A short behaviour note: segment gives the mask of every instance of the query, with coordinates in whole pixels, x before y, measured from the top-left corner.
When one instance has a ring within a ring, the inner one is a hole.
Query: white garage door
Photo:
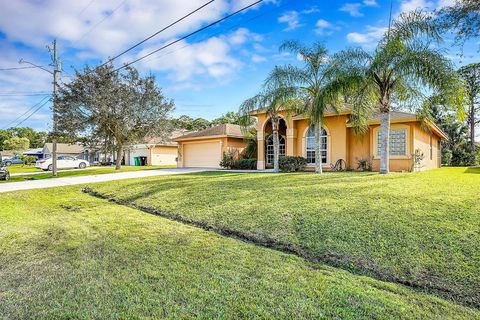
[[[221,160],[221,145],[219,141],[213,142],[204,142],[200,143],[184,144],[183,149],[184,167],[192,167],[215,168],[220,168],[219,164]]]

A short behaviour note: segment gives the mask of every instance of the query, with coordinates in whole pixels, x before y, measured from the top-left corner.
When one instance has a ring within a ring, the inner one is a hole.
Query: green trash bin
[[[134,157],[134,165],[136,166],[140,166],[140,157]]]

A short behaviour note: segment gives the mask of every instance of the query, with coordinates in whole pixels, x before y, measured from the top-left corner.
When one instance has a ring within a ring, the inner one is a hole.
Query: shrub
[[[22,162],[23,160],[24,165],[30,165],[36,161],[37,159],[37,157],[35,156],[31,156],[23,155],[22,157],[21,155]]]
[[[254,170],[256,169],[257,161],[256,159],[240,159],[238,160],[234,160],[231,166],[231,169],[250,170]]]
[[[229,148],[228,150],[223,153],[223,156],[221,161],[219,165],[223,168],[230,169],[232,168],[233,162],[237,160],[239,158],[239,154],[237,149]]]
[[[279,166],[281,171],[286,172],[294,172],[301,171],[305,170],[305,168],[307,164],[307,159],[299,156],[281,156],[279,159]]]
[[[361,158],[363,159],[357,159],[357,170],[364,171],[372,171],[372,163],[370,160]]]

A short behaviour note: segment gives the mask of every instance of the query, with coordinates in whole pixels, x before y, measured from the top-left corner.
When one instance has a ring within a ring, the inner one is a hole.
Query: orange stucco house
[[[188,167],[215,168],[220,168],[220,162],[224,153],[228,150],[234,149],[241,153],[245,147],[244,134],[242,129],[239,125],[229,124],[222,124],[201,131],[193,132],[180,136],[173,140],[178,143],[178,148],[177,165],[179,168]]]
[[[390,153],[390,171],[411,171],[413,167],[412,155],[418,148],[425,154],[420,166],[414,170],[423,170],[441,167],[441,139],[449,139],[434,123],[424,122],[423,129],[421,123],[414,114],[396,111],[392,111],[391,116]],[[369,130],[365,136],[356,136],[349,122],[351,111],[336,113],[327,113],[323,127],[323,134],[321,138],[322,148],[322,167],[328,171],[337,160],[342,159],[346,162],[347,168],[354,170],[358,168],[358,161],[362,159],[371,161],[373,171],[379,171],[379,154],[377,145],[380,122],[379,116],[372,117],[369,121]],[[301,156],[307,158],[308,164],[307,169],[313,170],[315,158],[315,132],[313,126],[309,126],[309,120],[303,116],[290,116],[281,112],[280,129],[280,155]],[[257,168],[264,169],[272,166],[273,154],[272,128],[270,119],[264,111],[260,110],[251,114],[257,118],[258,157]]]

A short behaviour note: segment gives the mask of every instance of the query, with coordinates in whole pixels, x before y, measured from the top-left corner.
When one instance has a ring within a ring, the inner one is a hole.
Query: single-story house
[[[35,148],[33,149],[29,149],[23,152],[22,154],[26,156],[34,156],[38,158],[36,159],[42,159],[43,157],[43,148]]]
[[[368,121],[369,129],[364,136],[356,136],[350,123],[351,110],[338,113],[334,112],[327,112],[323,126],[321,141],[321,156],[323,168],[327,170],[339,159],[343,159],[349,169],[357,169],[359,160],[365,160],[370,161],[374,171],[379,171],[380,164],[379,147],[378,143],[380,123],[379,114],[375,115]],[[418,148],[425,155],[421,163],[420,170],[436,168],[441,167],[441,140],[449,138],[435,124],[427,121],[421,122],[414,114],[392,110],[391,115],[390,146],[390,171],[410,171],[413,167],[413,159],[412,155]],[[305,157],[308,162],[307,169],[314,170],[315,156],[315,131],[306,117],[301,115],[289,116],[282,111],[279,129],[280,139],[280,154],[284,155]],[[272,124],[266,112],[261,109],[251,114],[257,118],[258,159],[257,169],[263,169],[273,166],[273,157]]]
[[[244,134],[240,125],[228,124],[223,124],[203,130],[189,133],[178,137],[174,139],[178,144],[178,158],[177,167],[188,167],[215,168],[220,168],[220,164],[223,155],[227,150],[235,149],[240,153],[245,147]]]
[[[0,161],[4,159],[6,159],[11,158],[15,156],[15,152],[11,150],[2,150],[4,151],[0,151]]]
[[[139,158],[140,162],[146,165],[177,165],[178,147],[178,143],[174,141],[174,139],[185,134],[191,132],[186,130],[174,130],[168,138],[152,137],[147,138],[140,143],[128,146],[125,149],[126,165],[135,165],[135,158]]]
[[[57,143],[57,156],[71,156],[77,158],[82,158],[84,151],[84,147],[80,144]],[[53,144],[51,143],[45,143],[45,144],[42,150],[43,158],[46,159],[51,158],[52,154]]]

